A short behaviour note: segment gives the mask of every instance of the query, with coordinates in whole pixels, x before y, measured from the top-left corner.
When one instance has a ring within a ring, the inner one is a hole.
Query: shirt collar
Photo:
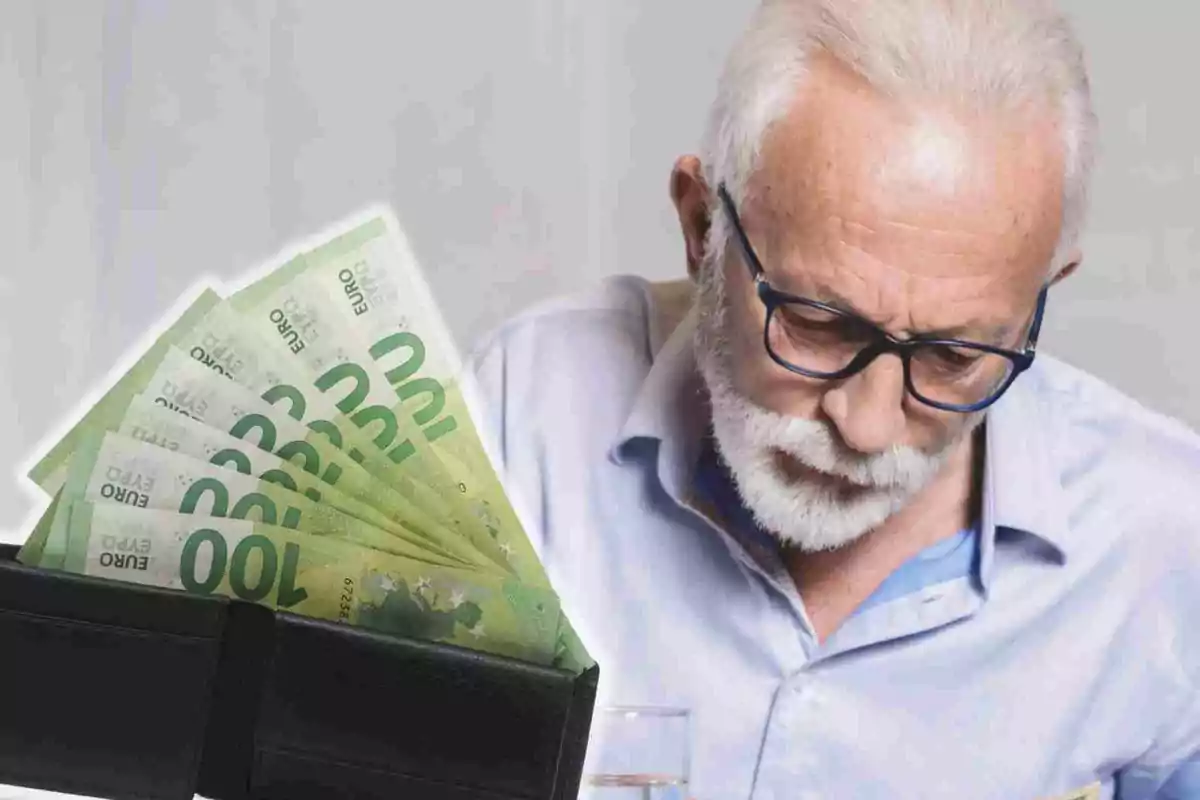
[[[660,314],[653,314],[646,344],[653,358],[651,366],[636,396],[632,407],[610,452],[613,462],[623,463],[629,459],[637,441],[658,442],[658,470],[664,486],[676,502],[682,504],[691,492],[691,483],[709,425],[710,414],[693,347],[697,311],[692,307],[672,319]]]
[[[1046,396],[1041,368],[1036,363],[1033,368],[1018,378],[1002,398],[989,409],[985,430],[986,442],[983,488],[985,526],[1020,532],[1035,537],[1049,546],[1058,560],[1063,562],[1068,555],[1070,535],[1060,474],[1055,463],[1058,427],[1054,419],[1055,408]],[[993,525],[986,525],[989,514]]]
[[[1055,430],[1052,405],[1046,401],[1040,369],[1036,366],[1017,379],[1004,396],[989,409],[985,424],[981,572],[986,585],[989,577],[995,531],[1004,529],[1031,536],[1049,546],[1052,555],[1060,564],[1067,558],[1069,531],[1060,478],[1054,463]],[[658,472],[663,485],[675,501],[682,504],[690,493],[695,469],[709,425],[709,411],[693,348],[697,314],[694,307],[680,315],[653,314],[646,343],[653,361],[609,455],[616,464],[628,461],[638,441],[658,443]]]

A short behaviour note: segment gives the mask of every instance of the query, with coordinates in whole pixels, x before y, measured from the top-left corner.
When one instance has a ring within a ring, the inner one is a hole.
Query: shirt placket
[[[944,626],[974,614],[983,601],[971,578],[961,578],[929,586],[851,616],[834,635],[819,643],[802,599],[779,553],[756,540],[721,528],[696,508],[688,506],[702,527],[717,534],[750,583],[766,593],[786,611],[772,617],[770,627],[784,676],[777,688],[765,720],[761,747],[750,793],[751,800],[841,800],[848,775],[827,775],[828,765],[846,762],[842,754],[828,749],[847,747],[845,729],[836,716],[857,713],[844,705],[853,701],[853,693],[839,692],[835,703],[825,684],[839,660],[853,658],[856,651]]]
[[[829,781],[820,771],[821,720],[824,697],[819,673],[810,669],[818,650],[815,629],[807,615],[800,595],[777,554],[752,542],[747,543],[713,526],[749,579],[788,610],[777,617],[779,644],[792,644],[781,657],[787,676],[777,688],[768,713],[751,793],[752,800],[816,800],[830,796],[821,789]]]

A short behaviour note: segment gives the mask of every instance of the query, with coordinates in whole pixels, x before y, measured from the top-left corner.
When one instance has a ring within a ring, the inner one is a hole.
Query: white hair
[[[1039,106],[1054,114],[1064,139],[1065,175],[1060,236],[1051,270],[1060,266],[1078,240],[1086,213],[1097,128],[1082,49],[1067,18],[1048,0],[763,0],[728,58],[709,119],[702,150],[706,182],[714,189],[723,182],[736,203],[743,202],[747,184],[757,168],[761,145],[769,127],[787,114],[796,102],[808,59],[820,51],[830,55],[884,95],[903,99],[936,98],[958,103],[960,107],[998,111]],[[723,253],[728,230],[722,215],[716,214],[710,233],[710,246]]]

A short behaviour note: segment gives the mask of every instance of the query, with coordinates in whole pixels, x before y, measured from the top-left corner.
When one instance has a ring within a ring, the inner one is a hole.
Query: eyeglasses
[[[964,413],[978,412],[995,403],[1033,362],[1047,296],[1047,287],[1040,291],[1024,349],[1016,351],[976,342],[927,336],[898,339],[866,319],[821,302],[781,292],[771,286],[743,228],[733,202],[723,184],[717,192],[733,224],[734,234],[766,312],[763,340],[768,353],[777,364],[794,373],[815,379],[840,380],[857,374],[883,354],[896,353],[902,360],[906,390],[922,403],[941,410]]]

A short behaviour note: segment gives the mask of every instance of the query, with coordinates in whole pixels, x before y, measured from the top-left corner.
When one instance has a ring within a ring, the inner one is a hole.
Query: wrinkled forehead
[[[916,261],[901,268],[928,271],[927,277],[1013,274],[1016,278],[1048,268],[1061,227],[1064,155],[1055,115],[1034,108],[1018,115],[959,110],[931,101],[894,99],[883,96],[843,68],[819,65],[787,114],[766,133],[744,207],[767,246],[777,254],[820,249],[834,238],[849,248],[861,247],[883,260],[911,255]]]

